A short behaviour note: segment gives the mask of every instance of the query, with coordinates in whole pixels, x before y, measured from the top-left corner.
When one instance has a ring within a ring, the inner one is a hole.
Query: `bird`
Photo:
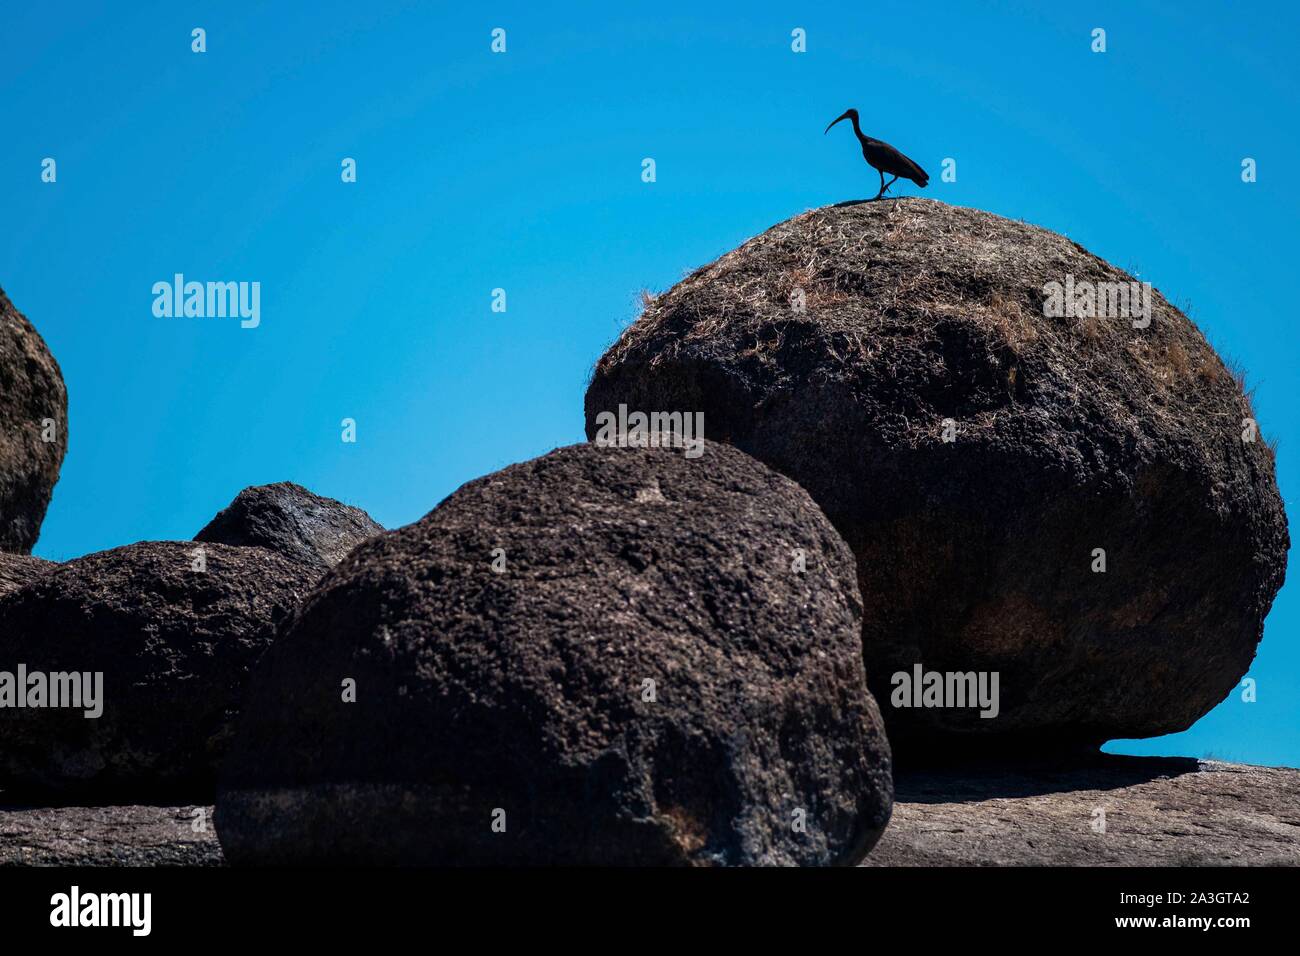
[[[880,191],[873,199],[879,199],[898,178],[907,178],[923,188],[927,186],[929,178],[927,173],[916,163],[890,144],[863,134],[859,124],[859,115],[856,109],[850,108],[826,127],[824,135],[835,125],[845,119],[850,119],[855,133],[861,144],[862,151],[865,161],[880,173],[881,184]],[[890,173],[893,177],[887,184],[884,179],[885,173]]]

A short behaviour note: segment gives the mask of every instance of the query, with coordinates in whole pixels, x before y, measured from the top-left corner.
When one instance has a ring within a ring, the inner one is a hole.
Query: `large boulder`
[[[1122,315],[1117,297],[1090,313],[1083,293],[1117,293],[1134,279],[1061,235],[985,213],[917,198],[817,209],[775,226],[660,295],[597,364],[586,398],[587,433],[596,434],[600,412],[628,409],[702,411],[708,439],[729,441],[802,484],[855,551],[863,598],[866,669],[899,755],[977,743],[993,748],[1086,747],[1113,737],[1146,737],[1184,729],[1223,699],[1247,670],[1284,571],[1289,538],[1270,447],[1257,435],[1243,387],[1186,317],[1151,289],[1148,314]],[[954,706],[972,685],[955,674],[999,680],[999,707]],[[1142,313],[1140,285],[1129,311]]]
[[[60,368],[35,328],[0,289],[0,552],[29,553],[37,540],[67,448],[67,395]]]
[[[194,540],[240,546],[255,546],[269,549],[297,561],[316,565],[323,570],[336,565],[355,545],[385,530],[363,510],[317,495],[294,483],[281,482],[245,489],[205,527],[196,536]]]
[[[22,792],[96,796],[143,795],[153,800],[168,794],[209,795],[233,730],[243,687],[252,665],[270,641],[274,629],[319,578],[319,570],[261,549],[171,542],[143,542],[63,563],[0,600],[0,785]]]
[[[421,521],[359,546],[328,576],[285,627],[256,671],[217,803],[216,826],[225,854],[234,863],[851,864],[864,855],[886,825],[891,799],[890,756],[875,704],[865,689],[859,634],[861,612],[850,551],[801,488],[732,448],[712,444],[696,459],[670,448],[619,449],[580,444],[466,484]]]
[[[56,567],[55,563],[30,556],[0,552],[0,597],[22,587],[39,576]]]

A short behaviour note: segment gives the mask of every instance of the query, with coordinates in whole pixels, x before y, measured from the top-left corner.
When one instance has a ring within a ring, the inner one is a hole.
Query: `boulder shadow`
[[[859,199],[844,201],[833,204],[831,208],[843,208],[883,201],[895,200],[900,197],[887,196],[879,199]]]
[[[991,799],[1035,796],[1076,791],[1114,790],[1197,771],[1202,764],[1197,759],[1182,757],[1139,757],[1096,752],[1086,755],[1048,759],[1007,758],[946,764],[942,766],[906,765],[895,770],[895,802],[929,804],[977,802]]]

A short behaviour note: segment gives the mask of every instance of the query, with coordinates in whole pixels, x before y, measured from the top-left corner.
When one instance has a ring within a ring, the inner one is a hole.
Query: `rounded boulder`
[[[385,530],[363,510],[314,493],[289,481],[245,488],[195,536],[196,541],[266,548],[299,562],[313,564],[324,570],[333,566],[356,545]]]
[[[854,551],[864,605],[866,671],[900,756],[977,743],[1011,750],[1094,746],[1110,738],[1155,736],[1184,729],[1229,695],[1251,663],[1272,601],[1283,581],[1289,538],[1273,460],[1240,381],[1191,322],[1156,290],[1056,233],[975,210],[917,198],[820,208],[780,223],[660,295],[599,361],[585,399],[588,435],[596,434],[598,416],[618,408],[701,412],[708,439],[729,441],[807,488]],[[990,704],[971,700],[980,681]]]
[[[28,554],[36,543],[67,449],[67,394],[60,368],[39,333],[0,289],[0,552]]]
[[[22,792],[119,797],[210,796],[230,739],[248,674],[282,620],[320,577],[317,569],[260,549],[170,542],[144,542],[78,558],[44,573],[0,601],[0,785]]]
[[[612,448],[578,444],[468,483],[420,521],[358,546],[325,580],[282,631],[256,671],[217,804],[216,828],[226,856],[234,863],[623,864],[853,864],[867,852],[887,822],[893,794],[889,750],[864,679],[859,638],[861,613],[851,553],[802,489],[733,448],[711,444],[695,459],[676,447]]]

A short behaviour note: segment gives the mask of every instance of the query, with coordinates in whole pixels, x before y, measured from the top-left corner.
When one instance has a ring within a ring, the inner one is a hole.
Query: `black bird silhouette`
[[[851,120],[854,131],[861,144],[862,152],[866,162],[880,173],[881,185],[879,193],[872,199],[879,199],[892,184],[900,177],[908,179],[924,188],[928,183],[928,174],[915,162],[889,144],[863,134],[859,125],[859,115],[857,110],[851,108],[827,126],[826,131],[846,118]],[[886,184],[884,177],[885,173],[891,174],[893,178]]]

